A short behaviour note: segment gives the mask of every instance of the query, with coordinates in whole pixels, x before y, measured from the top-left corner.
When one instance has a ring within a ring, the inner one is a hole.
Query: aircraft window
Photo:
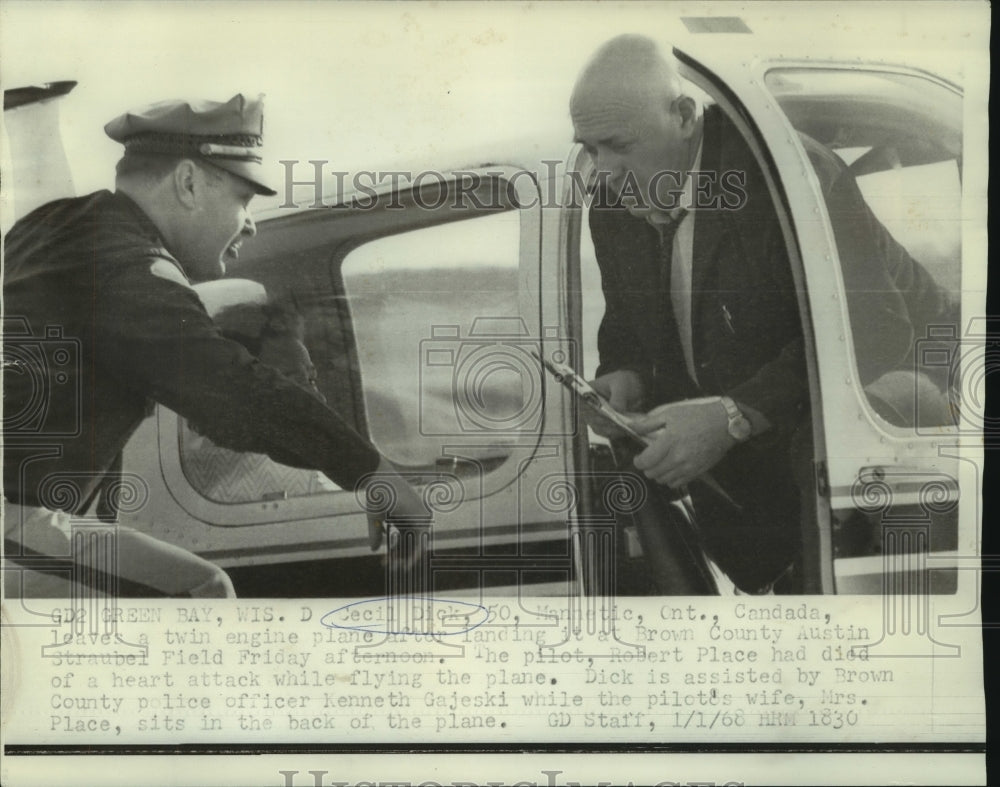
[[[839,254],[846,293],[859,380],[871,408],[889,425],[910,429],[954,424],[957,418],[959,381],[952,364],[960,331],[961,259],[961,96],[944,85],[919,77],[890,73],[829,69],[774,69],[765,80],[800,135],[822,187]]]

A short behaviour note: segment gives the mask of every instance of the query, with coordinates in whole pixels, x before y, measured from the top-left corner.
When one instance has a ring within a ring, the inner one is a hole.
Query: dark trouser
[[[730,502],[703,484],[692,483],[690,491],[705,551],[742,592],[755,593],[765,590],[779,578],[784,578],[785,592],[795,592],[794,583],[789,582],[790,570],[802,555],[802,508],[801,479],[809,477],[798,465],[806,461],[809,441],[797,434],[793,439],[774,440],[759,446],[751,442],[735,447],[710,473],[732,498]],[[792,451],[792,444],[799,444],[799,449]]]
[[[788,439],[755,440],[735,448],[709,473],[732,499],[728,500],[703,482],[693,481],[688,488],[694,511],[694,528],[690,527],[671,502],[679,496],[673,489],[647,481],[652,503],[634,516],[653,586],[658,594],[697,595],[714,592],[715,581],[706,577],[707,568],[702,551],[746,594],[772,590],[779,593],[801,593],[802,526],[813,519],[803,510],[802,503],[814,504],[801,490],[810,489],[812,458],[811,426],[807,417]],[[638,473],[632,462],[637,450],[629,442],[615,442],[616,463],[622,472]]]

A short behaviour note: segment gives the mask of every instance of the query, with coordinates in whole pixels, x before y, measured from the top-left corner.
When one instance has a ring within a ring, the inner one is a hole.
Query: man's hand
[[[404,561],[406,570],[414,568],[424,559],[423,535],[419,531],[430,527],[432,515],[414,489],[395,469],[386,459],[382,458],[376,472],[370,477],[366,489],[370,544],[373,551],[380,548],[385,532],[390,528],[398,531],[409,529],[414,537],[408,541],[398,533],[390,533],[388,551],[403,550],[400,558]]]
[[[737,442],[728,432],[728,417],[717,397],[707,400],[683,401],[659,406],[647,414],[635,418],[636,430],[654,437],[654,442],[634,459],[634,465],[648,477],[658,483],[677,488],[690,482],[714,467]]]
[[[640,377],[636,372],[628,370],[618,370],[590,381],[590,385],[602,396],[607,399],[611,407],[621,413],[625,414],[638,411],[641,407],[644,396],[643,384]],[[625,436],[621,429],[585,404],[580,410],[581,415],[594,432],[604,437],[613,438]]]

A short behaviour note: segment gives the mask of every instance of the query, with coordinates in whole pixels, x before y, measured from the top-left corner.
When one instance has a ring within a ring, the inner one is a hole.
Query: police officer
[[[346,490],[368,482],[373,473],[394,488],[396,516],[423,517],[425,510],[416,494],[364,438],[309,391],[253,357],[239,344],[222,337],[192,285],[219,278],[256,229],[247,209],[255,194],[276,194],[264,178],[261,153],[263,113],[261,100],[238,95],[225,102],[165,101],[113,119],[104,131],[126,149],[117,167],[115,190],[47,203],[17,222],[6,238],[5,300],[4,465],[6,555],[68,555],[69,519],[102,506],[101,494],[121,471],[121,452],[129,438],[157,401],[200,426],[214,442],[236,450],[264,453],[283,464],[320,470]],[[233,596],[231,581],[221,569],[185,551],[124,528],[118,528],[118,570],[123,587],[134,585],[140,594]],[[65,595],[66,587],[44,572],[4,572],[8,579],[19,573],[23,595]]]

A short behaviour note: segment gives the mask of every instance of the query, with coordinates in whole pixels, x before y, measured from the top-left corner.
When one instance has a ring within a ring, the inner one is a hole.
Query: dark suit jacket
[[[606,312],[597,336],[601,363],[597,375],[628,368],[640,373],[649,394],[648,406],[705,393],[725,393],[766,415],[775,425],[793,422],[808,398],[801,344],[801,328],[795,288],[780,229],[763,177],[739,135],[716,109],[710,107],[705,114],[701,172],[712,173],[715,182],[710,197],[719,207],[695,210],[692,274],[692,345],[700,390],[688,376],[670,302],[662,282],[658,232],[643,219],[634,217],[622,208],[593,207],[590,213],[591,230],[606,300]],[[734,173],[740,184],[724,186],[721,173]]]
[[[669,296],[663,284],[659,233],[645,221],[618,207],[604,208],[600,194],[590,212],[590,224],[607,307],[598,335],[599,375],[622,369],[637,371],[646,386],[647,407],[695,396],[723,394],[764,414],[776,426],[772,432],[733,449],[712,473],[751,517],[732,511],[700,485],[691,485],[700,527],[710,554],[742,589],[753,590],[772,580],[797,555],[799,504],[789,468],[787,438],[808,407],[808,390],[796,290],[779,224],[763,176],[738,133],[715,107],[706,110],[700,171],[714,174],[707,202],[718,207],[696,210],[693,242],[691,325],[697,384],[688,376]]]
[[[4,296],[7,320],[20,321],[21,335],[9,330],[3,336],[5,356],[21,360],[3,375],[4,413],[16,415],[4,424],[4,495],[15,502],[84,514],[95,495],[114,486],[120,476],[122,448],[156,401],[203,427],[213,442],[235,450],[268,454],[273,460],[296,467],[321,469],[346,489],[378,465],[379,455],[368,442],[314,396],[221,335],[148,216],[126,195],[104,192],[45,204],[16,223],[5,238]],[[103,514],[113,507],[105,496]]]

